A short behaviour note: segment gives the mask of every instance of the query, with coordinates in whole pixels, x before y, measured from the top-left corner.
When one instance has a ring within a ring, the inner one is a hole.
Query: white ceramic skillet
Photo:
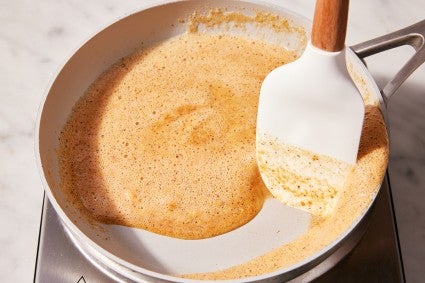
[[[214,271],[242,263],[285,243],[292,241],[305,232],[308,228],[310,216],[304,212],[283,206],[272,200],[267,200],[259,214],[249,223],[233,231],[217,237],[201,240],[180,240],[162,236],[141,230],[114,225],[94,224],[81,216],[79,211],[71,204],[60,190],[59,169],[56,151],[59,145],[58,137],[74,105],[93,81],[112,64],[143,46],[158,42],[186,32],[186,23],[182,23],[181,19],[187,19],[195,10],[199,13],[208,13],[212,8],[219,7],[223,9],[252,15],[259,11],[271,12],[289,20],[292,25],[305,29],[307,36],[311,22],[289,11],[282,7],[259,1],[207,0],[199,1],[189,0],[187,1],[166,1],[160,5],[146,8],[123,18],[96,34],[71,56],[57,76],[43,99],[37,120],[36,141],[37,162],[42,176],[43,185],[50,200],[72,238],[86,255],[101,267],[130,281],[143,282],[196,282],[172,276],[176,274]],[[425,29],[425,20],[415,25],[397,32],[357,45],[347,51],[347,59],[357,77],[365,82],[364,86],[380,104],[384,116],[386,116],[386,102],[402,83],[425,59],[424,39]],[[324,260],[346,241],[352,235],[360,232],[371,208],[372,202],[346,231],[325,248],[295,264],[260,276],[245,278],[244,282],[262,281],[269,282],[279,282],[292,279],[307,271]],[[417,51],[410,61],[400,71],[393,80],[380,91],[362,62],[361,58],[395,47],[406,44],[413,46]],[[230,32],[281,44],[288,48],[301,52],[305,42],[300,41],[300,35],[295,33],[276,34],[267,29],[252,26],[245,29],[231,28],[215,28],[205,32]]]

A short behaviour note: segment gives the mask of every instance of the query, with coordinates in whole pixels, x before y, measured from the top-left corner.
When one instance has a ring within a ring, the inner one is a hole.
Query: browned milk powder
[[[255,158],[255,133],[258,96],[261,84],[266,74],[276,67],[293,60],[295,55],[279,47],[239,37],[186,34],[141,51],[117,63],[98,78],[76,105],[61,135],[59,152],[63,190],[90,215],[99,221],[141,228],[168,236],[189,239],[205,238],[230,231],[246,223],[258,213],[268,193],[260,178]],[[207,279],[237,278],[265,273],[295,263],[327,245],[349,226],[371,201],[384,173],[387,160],[387,135],[380,111],[372,102],[368,102],[358,161],[335,207],[337,213],[325,219],[315,218],[308,233],[295,241],[242,265],[214,273],[185,275],[192,278]]]
[[[63,188],[81,202],[91,215],[103,222],[137,227],[161,234],[180,238],[195,239],[209,237],[227,232],[244,224],[253,218],[261,208],[267,191],[260,178],[255,157],[255,137],[258,91],[265,75],[275,67],[294,59],[294,54],[264,43],[235,37],[188,34],[147,49],[124,59],[106,72],[95,82],[77,104],[62,133],[60,150]]]

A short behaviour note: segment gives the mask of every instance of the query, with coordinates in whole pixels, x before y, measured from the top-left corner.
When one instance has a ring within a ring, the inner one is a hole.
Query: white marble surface
[[[151,2],[162,1],[74,0],[20,0],[8,1],[2,0],[0,12],[0,195],[0,218],[1,222],[0,245],[1,249],[0,268],[3,282],[30,282],[33,278],[43,191],[35,164],[33,147],[34,123],[40,100],[48,85],[63,62],[79,45],[101,28],[122,16]],[[425,114],[425,66],[422,66],[402,87],[390,103],[390,121],[392,125],[392,147],[390,168],[399,230],[406,273],[407,282],[423,282],[425,261]],[[425,18],[425,0],[354,0],[351,5],[347,43],[354,44],[408,25]],[[380,84],[390,78],[413,52],[407,47],[400,50],[377,56],[368,61],[372,72]],[[314,0],[275,0],[303,15],[312,18]]]

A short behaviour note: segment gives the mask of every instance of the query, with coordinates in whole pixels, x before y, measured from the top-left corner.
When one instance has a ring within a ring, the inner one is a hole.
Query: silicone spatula
[[[274,157],[269,154],[264,156],[264,146],[268,144],[273,147],[274,142],[292,146],[309,152],[315,155],[328,157],[349,164],[355,164],[359,145],[364,115],[364,104],[360,94],[348,72],[345,57],[346,52],[345,41],[349,0],[317,0],[315,11],[311,38],[303,54],[295,61],[277,68],[267,75],[261,87],[257,120],[257,161],[262,164],[271,164]],[[260,173],[265,183],[269,188],[278,181],[278,171],[274,176],[266,166],[260,166]],[[282,154],[278,150],[274,150],[276,155]]]

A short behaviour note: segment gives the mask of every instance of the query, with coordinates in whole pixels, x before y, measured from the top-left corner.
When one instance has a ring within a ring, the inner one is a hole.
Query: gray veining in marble
[[[59,68],[77,47],[102,27],[132,11],[149,3],[162,1],[74,0],[42,0],[38,1],[22,0],[8,1],[2,0],[0,12],[0,219],[1,223],[0,244],[2,251],[0,258],[0,268],[3,282],[30,282],[33,276],[43,192],[35,163],[33,145],[34,123],[40,100],[49,83]],[[390,169],[407,282],[422,282],[425,275],[425,80],[425,66],[422,66],[402,87],[399,92],[391,101],[389,107],[392,137],[391,160]],[[351,2],[347,44],[353,44],[398,29],[425,18],[425,0],[398,1],[394,0],[357,0]],[[372,72],[380,83],[391,77],[412,51],[403,48],[389,56],[378,56],[369,61]],[[300,14],[311,18],[314,4],[312,0],[277,0]]]

